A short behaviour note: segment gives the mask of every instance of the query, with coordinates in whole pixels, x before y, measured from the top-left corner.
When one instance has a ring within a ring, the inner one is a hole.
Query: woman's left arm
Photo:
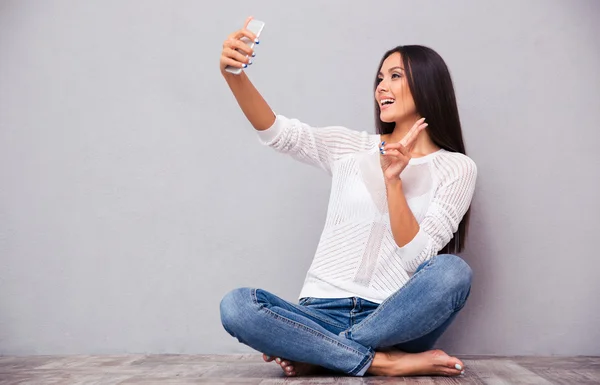
[[[385,180],[392,235],[397,245],[403,267],[410,272],[414,272],[420,264],[437,254],[453,237],[469,207],[474,193],[477,171],[475,163],[468,157],[462,154],[453,154],[447,161],[438,179],[440,184],[436,189],[425,216],[419,224],[407,203],[402,186],[401,173],[409,163],[411,156],[410,151],[419,133],[427,127],[423,118],[418,120],[400,142],[387,144],[383,142],[380,147],[381,157],[381,165]]]
[[[391,230],[401,256],[402,262],[407,271],[414,272],[418,266],[438,253],[454,236],[462,219],[470,206],[474,192],[477,174],[477,168],[473,161],[465,156],[453,165],[454,171],[443,180],[437,189],[423,220],[419,224],[409,207],[402,188],[402,181],[386,181]]]
[[[412,240],[413,240],[419,231],[420,226],[410,208],[404,195],[401,178],[397,178],[397,180],[386,182],[386,187],[388,204],[388,208],[390,215],[390,224],[393,236],[397,246],[401,248],[408,244]]]

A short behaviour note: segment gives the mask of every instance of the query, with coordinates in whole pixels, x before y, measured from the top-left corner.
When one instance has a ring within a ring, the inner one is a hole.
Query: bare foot
[[[280,357],[271,357],[263,354],[263,361],[270,362],[274,360],[280,365],[286,376],[304,376],[318,373],[321,370],[325,369],[319,366],[301,362],[296,362],[279,358]]]
[[[437,349],[419,353],[406,353],[401,351],[395,350],[383,352],[377,352],[373,361],[367,372],[374,375],[391,376],[439,375],[446,376],[456,376],[464,373],[465,364],[455,357],[450,356],[441,350]]]

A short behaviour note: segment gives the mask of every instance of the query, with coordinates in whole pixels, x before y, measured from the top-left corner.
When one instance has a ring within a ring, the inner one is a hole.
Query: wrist
[[[221,74],[229,84],[229,82],[234,82],[242,80],[242,75],[244,75],[244,71],[243,71],[239,74],[233,74],[227,71],[223,68],[220,70]]]
[[[402,187],[402,182],[400,178],[398,177],[394,177],[396,178],[388,179],[386,177],[385,181],[386,189],[401,189]]]

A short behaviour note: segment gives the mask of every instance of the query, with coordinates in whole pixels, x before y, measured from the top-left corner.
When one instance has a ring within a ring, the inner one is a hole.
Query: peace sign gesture
[[[386,183],[389,182],[397,181],[400,174],[408,164],[411,157],[410,151],[413,149],[416,139],[421,131],[429,125],[425,122],[424,124],[425,118],[421,118],[416,122],[403,139],[399,142],[386,144],[383,141],[380,146],[380,151],[381,155],[380,160]]]

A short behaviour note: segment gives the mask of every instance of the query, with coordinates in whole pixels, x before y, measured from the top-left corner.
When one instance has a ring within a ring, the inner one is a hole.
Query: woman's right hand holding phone
[[[223,44],[223,48],[220,60],[220,70],[223,75],[231,74],[225,71],[226,66],[231,66],[237,68],[245,68],[253,62],[249,58],[254,56],[254,49],[250,47],[240,39],[244,36],[256,42],[256,35],[247,29],[248,24],[253,19],[249,16],[246,20],[243,28],[230,34]],[[238,49],[245,53],[248,57],[236,50]]]
[[[275,121],[275,116],[272,110],[244,72],[237,75],[231,73],[226,70],[227,65],[236,68],[244,68],[251,64],[251,59],[245,55],[254,56],[254,50],[243,41],[256,42],[256,35],[247,28],[253,18],[249,17],[246,21],[243,28],[231,34],[223,44],[223,48],[220,60],[220,67],[222,75],[233,93],[239,105],[246,117],[256,130],[264,130],[272,126]],[[238,48],[243,54],[237,51]]]

